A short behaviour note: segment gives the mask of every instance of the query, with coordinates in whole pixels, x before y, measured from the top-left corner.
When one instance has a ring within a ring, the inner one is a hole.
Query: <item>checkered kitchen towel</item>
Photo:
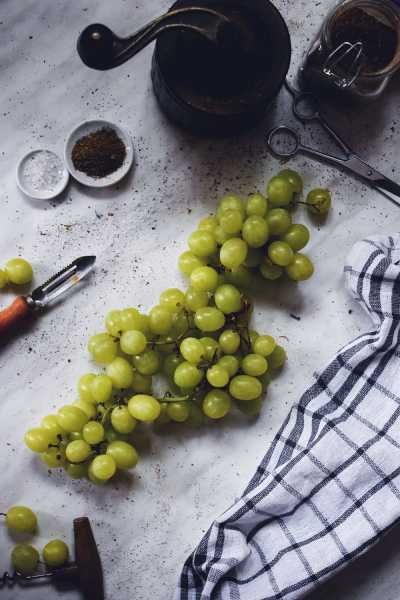
[[[357,243],[349,256],[345,270],[346,281],[350,292],[369,314],[373,324],[372,329],[346,345],[322,371],[315,374],[312,384],[291,411],[241,498],[215,521],[192,555],[187,559],[181,574],[175,600],[291,600],[302,598],[316,586],[371,547],[400,517],[400,355],[399,351],[400,317],[400,235],[392,237],[376,237]]]

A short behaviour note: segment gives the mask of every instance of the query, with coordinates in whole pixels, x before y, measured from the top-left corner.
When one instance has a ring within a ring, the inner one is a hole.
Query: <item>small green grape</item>
[[[225,322],[225,317],[223,312],[218,309],[214,307],[205,307],[199,309],[196,311],[194,319],[196,327],[201,331],[206,332],[212,332],[216,331],[220,329],[224,326]]]
[[[67,544],[61,540],[55,539],[49,542],[44,546],[43,551],[43,559],[46,565],[53,568],[60,567],[68,562],[69,556],[69,550]]]
[[[104,428],[102,424],[96,421],[89,421],[84,427],[82,432],[83,438],[88,444],[94,445],[100,443],[104,439],[105,433]]]
[[[264,356],[257,354],[253,353],[245,356],[242,361],[241,366],[243,373],[253,376],[259,376],[264,374],[268,370],[268,365],[267,361]]]
[[[147,339],[143,333],[139,331],[135,330],[131,330],[122,333],[120,341],[121,350],[125,353],[129,355],[134,355],[142,353],[145,349],[147,344]]]
[[[276,342],[273,337],[266,335],[261,335],[256,338],[252,343],[253,352],[262,356],[267,357],[272,353],[276,346]]]
[[[293,260],[290,265],[286,266],[286,272],[289,278],[295,281],[303,281],[308,279],[312,276],[314,272],[314,268],[313,264],[309,258],[305,255],[300,253],[295,253]]]
[[[211,386],[218,388],[224,387],[228,384],[229,378],[229,374],[227,370],[223,368],[220,364],[217,364],[212,366],[207,370],[206,377]]]
[[[223,353],[228,355],[233,354],[239,350],[241,339],[239,334],[235,331],[227,329],[221,334],[218,341],[221,349]]]
[[[100,454],[94,458],[90,466],[94,477],[102,481],[106,481],[112,478],[116,471],[117,466],[115,461],[113,457],[109,455],[105,454]]]
[[[49,447],[47,451],[40,454],[40,458],[43,463],[50,469],[63,467],[66,462],[66,449],[64,445],[60,445],[59,447]]]
[[[290,265],[293,261],[294,255],[292,248],[285,242],[277,241],[273,241],[268,247],[268,256],[271,261],[275,264],[282,267]]]
[[[274,208],[268,212],[266,218],[269,229],[270,234],[275,236],[279,236],[285,234],[287,230],[288,230],[292,223],[292,219],[290,213],[286,210],[282,208]]]
[[[242,236],[249,246],[249,247],[258,248],[264,245],[268,239],[269,235],[269,230],[267,222],[263,217],[255,215],[248,217],[245,222],[243,226],[242,232]]]
[[[135,428],[136,424],[136,418],[135,420],[126,406],[117,406],[112,410],[111,415],[111,423],[114,429],[119,433],[124,434],[128,434],[132,432]]]
[[[111,362],[116,356],[117,352],[117,345],[115,340],[110,334],[106,333],[102,333],[92,336],[89,340],[88,345],[88,349],[92,356],[95,361],[100,364],[107,364]]]
[[[47,430],[43,428],[34,428],[27,431],[24,437],[24,441],[28,448],[34,452],[39,453],[45,452],[48,448],[49,444],[53,441],[51,433]]]
[[[315,188],[308,193],[306,199],[307,208],[310,213],[317,216],[326,216],[331,208],[331,195],[329,190],[321,188]]]
[[[197,386],[200,382],[203,377],[203,372],[194,365],[190,363],[185,361],[180,364],[176,369],[174,375],[174,381],[177,386],[183,388],[189,388]]]
[[[233,238],[226,241],[222,246],[220,250],[220,260],[222,265],[229,269],[235,269],[239,267],[245,260],[247,255],[248,248],[247,244],[244,240],[237,238]]]
[[[287,357],[286,351],[285,350],[282,346],[276,345],[276,346],[273,352],[269,355],[268,360],[269,366],[273,369],[278,369],[282,367],[286,361]]]
[[[301,176],[298,172],[291,169],[283,169],[278,173],[278,177],[282,178],[288,181],[292,188],[294,193],[301,193],[303,190],[303,180]]]
[[[154,350],[148,350],[142,354],[133,357],[133,364],[140,374],[148,376],[156,373],[160,370],[161,364],[161,360],[159,354]]]
[[[193,270],[190,276],[190,284],[192,289],[198,292],[206,292],[213,291],[217,287],[218,283],[218,274],[216,270],[211,267],[207,266],[203,266],[197,268]]]
[[[211,232],[203,230],[197,230],[191,234],[188,240],[188,244],[191,252],[196,256],[203,258],[209,256],[214,253],[217,249],[217,244],[216,240],[214,236]]]
[[[226,355],[222,357],[221,358],[217,364],[227,371],[230,377],[232,377],[236,374],[239,369],[240,364],[238,359],[234,356],[230,355]]]
[[[116,357],[112,362],[107,365],[106,370],[106,374],[112,381],[114,387],[118,389],[125,389],[131,386],[133,378],[133,371],[132,367],[127,360],[121,357]]]
[[[79,378],[77,388],[79,396],[79,399],[89,402],[94,402],[91,389],[91,385],[94,380],[96,376],[94,373],[88,373],[83,375]]]
[[[242,297],[240,291],[236,287],[231,284],[225,284],[220,286],[219,286],[215,292],[214,300],[217,307],[220,310],[225,314],[229,314],[241,311],[242,305]]]
[[[84,461],[90,456],[91,452],[91,448],[89,444],[84,440],[74,440],[67,445],[66,450],[66,456],[69,462],[74,463],[79,463]]]
[[[172,316],[170,311],[162,305],[157,305],[150,310],[149,317],[150,328],[152,333],[159,335],[168,333],[172,325]]]
[[[230,393],[235,399],[244,401],[253,400],[260,396],[262,392],[262,386],[259,380],[255,377],[247,375],[237,375],[230,381],[229,390]]]
[[[94,377],[89,386],[91,395],[93,399],[96,403],[102,403],[106,402],[110,399],[112,392],[112,382],[111,378],[106,375],[102,374]]]
[[[305,225],[301,224],[292,224],[285,234],[282,239],[291,247],[293,251],[298,251],[305,247],[309,241],[310,237],[310,233],[308,229]]]
[[[215,216],[211,215],[209,216],[204,218],[199,221],[198,228],[200,230],[204,230],[213,233],[218,225],[218,220]]]
[[[23,285],[28,283],[32,280],[33,276],[33,271],[32,267],[30,263],[24,259],[20,258],[15,258],[8,261],[5,266],[5,271],[8,279],[11,283],[19,285]]]
[[[199,291],[190,287],[187,291],[185,297],[185,306],[188,310],[195,311],[208,305],[209,301],[209,294],[205,291]]]
[[[39,552],[32,545],[26,544],[18,544],[13,548],[11,555],[11,559],[13,566],[17,572],[24,576],[29,576],[34,574],[36,570],[37,566],[39,562]]]
[[[216,355],[219,350],[219,345],[217,341],[210,337],[203,337],[198,341],[200,341],[203,347],[204,354],[204,358],[205,360],[210,361],[214,359]]]
[[[181,354],[184,359],[192,364],[197,365],[202,359],[204,355],[204,347],[200,340],[192,337],[188,337],[183,340],[180,345],[180,350]]]
[[[18,533],[34,533],[37,529],[37,518],[34,512],[30,508],[23,506],[16,505],[9,508],[6,514],[5,518],[5,522],[7,527],[10,531],[14,531]]]
[[[267,200],[263,195],[259,193],[255,193],[250,195],[247,200],[246,207],[246,212],[248,216],[256,216],[265,217],[268,209],[268,204]]]
[[[135,467],[138,462],[139,458],[138,454],[135,448],[130,444],[126,442],[117,440],[110,443],[107,447],[106,454],[113,458],[118,468],[123,469],[130,469]]]
[[[206,265],[205,260],[197,256],[193,252],[187,251],[179,255],[178,264],[179,268],[181,272],[188,276],[190,276],[193,270],[197,268]]]
[[[189,405],[187,401],[183,402],[168,402],[167,413],[169,418],[173,421],[180,422],[184,422],[188,420],[189,414]]]
[[[240,232],[242,228],[243,222],[243,217],[241,211],[232,209],[226,209],[221,215],[219,221],[221,227],[226,234],[236,234]]]
[[[272,207],[281,207],[288,206],[292,202],[294,190],[290,182],[286,178],[278,176],[272,177],[267,186],[267,195],[269,202]]]
[[[226,391],[216,389],[211,391],[207,393],[203,401],[202,407],[205,415],[212,419],[219,419],[224,417],[229,411],[231,407],[231,400],[229,395]]]
[[[218,219],[220,219],[224,212],[228,210],[238,210],[244,218],[245,212],[244,205],[242,201],[239,196],[235,195],[236,194],[229,193],[222,198],[219,204],[217,215]]]
[[[270,259],[266,258],[263,263],[259,266],[260,274],[266,279],[272,281],[279,279],[283,273],[283,269],[273,263]]]
[[[156,420],[160,414],[160,403],[152,396],[144,394],[138,394],[131,397],[128,403],[128,410],[134,419],[141,421],[150,422]]]

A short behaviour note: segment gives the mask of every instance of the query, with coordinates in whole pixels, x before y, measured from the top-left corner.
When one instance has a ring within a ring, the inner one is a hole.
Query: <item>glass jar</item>
[[[344,0],[334,7],[327,16],[316,38],[308,51],[300,72],[304,89],[327,90],[349,95],[361,100],[371,100],[380,96],[393,75],[400,68],[400,5],[390,0]]]

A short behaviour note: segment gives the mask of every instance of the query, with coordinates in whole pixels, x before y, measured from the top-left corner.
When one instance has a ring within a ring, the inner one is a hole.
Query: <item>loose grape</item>
[[[161,293],[160,298],[160,305],[172,310],[184,307],[185,295],[182,291],[177,288],[169,288]]]
[[[106,375],[102,374],[94,377],[90,384],[90,389],[91,395],[93,399],[96,403],[103,403],[109,400],[111,396],[112,392],[112,382],[111,378]]]
[[[246,375],[238,375],[233,378],[230,382],[229,389],[230,394],[236,399],[244,401],[253,400],[260,396],[262,391],[262,386],[259,380],[252,376]]]
[[[326,216],[331,208],[331,195],[329,190],[321,188],[315,188],[308,193],[306,199],[307,208],[310,213],[314,215],[321,216]]]
[[[82,410],[90,420],[91,419],[95,418],[97,411],[95,405],[89,402],[81,400],[77,400],[79,401],[74,402],[72,406],[75,406]]]
[[[49,542],[44,546],[42,554],[43,554],[43,559],[46,565],[53,568],[59,567],[63,565],[68,562],[69,556],[69,550],[67,546],[64,541],[58,539],[54,539]]]
[[[168,309],[161,305],[157,305],[150,310],[149,316],[150,328],[152,333],[160,335],[161,334],[166,334],[170,330],[172,323],[172,317],[171,313]]]
[[[107,365],[106,369],[106,373],[108,377],[112,380],[113,386],[119,389],[124,389],[128,388],[132,384],[133,376],[133,371],[132,367],[127,360],[121,357],[116,357],[111,363]]]
[[[64,445],[58,447],[51,447],[45,452],[40,454],[40,458],[45,465],[49,468],[58,468],[63,467],[66,461],[66,453]]]
[[[90,456],[91,452],[91,448],[89,444],[84,440],[76,440],[69,443],[66,448],[66,456],[69,461],[73,463],[79,463],[84,461]]]
[[[243,288],[247,288],[251,285],[252,281],[252,276],[250,272],[247,268],[242,265],[241,264],[238,268],[230,270],[225,273],[227,281],[232,284],[238,287]]]
[[[219,344],[213,338],[209,337],[203,337],[198,341],[200,341],[203,347],[204,355],[204,359],[208,361],[209,361],[213,360],[217,353],[219,349]]]
[[[228,234],[221,226],[217,226],[213,233],[218,245],[222,246],[226,241],[233,238],[238,237],[238,234]]]
[[[240,292],[237,288],[230,284],[225,284],[218,287],[215,293],[215,297],[214,298],[216,306],[220,310],[225,314],[235,313],[240,311],[242,307],[242,297]]]
[[[189,416],[189,407],[188,402],[168,402],[167,413],[170,419],[177,422],[183,422],[187,420]]]
[[[218,219],[220,219],[223,213],[227,210],[237,210],[241,212],[244,217],[245,211],[244,206],[242,201],[238,195],[231,193],[229,193],[222,198],[219,204],[217,215]]]
[[[142,374],[137,371],[134,371],[133,378],[131,386],[133,390],[137,393],[147,393],[151,392],[152,388],[152,377],[147,375]]]
[[[220,336],[218,341],[221,349],[224,354],[234,354],[239,349],[240,345],[240,340],[241,342],[240,336],[236,331],[230,330],[225,330]]]
[[[272,353],[276,346],[276,342],[273,337],[266,335],[261,335],[256,338],[252,343],[252,348],[254,353],[258,354],[265,357],[269,356]]]
[[[281,277],[283,273],[283,269],[280,267],[274,264],[267,257],[259,268],[261,274],[265,279],[273,281]]]
[[[18,533],[34,533],[37,528],[37,518],[34,512],[30,508],[23,506],[12,506],[7,512],[5,518],[6,525],[9,530],[14,531]]]
[[[129,469],[133,468],[137,465],[139,458],[138,454],[135,448],[130,444],[126,442],[122,441],[114,441],[109,444],[105,453],[113,458],[118,468],[123,469]]]
[[[242,214],[239,210],[227,209],[221,215],[219,221],[221,226],[225,233],[230,234],[235,234],[240,232],[243,224],[243,218]]]
[[[180,346],[180,350],[181,354],[184,359],[192,364],[196,365],[200,362],[203,357],[204,353],[204,348],[200,340],[192,337],[188,337],[181,342]]]
[[[112,456],[104,454],[100,454],[94,458],[91,464],[91,470],[95,478],[99,479],[101,481],[106,481],[113,477],[115,473],[117,467],[116,462]]]
[[[197,268],[193,270],[190,276],[190,284],[193,290],[200,292],[205,292],[214,290],[218,284],[218,274],[216,270],[211,267],[207,266],[203,266]]]
[[[69,476],[73,479],[81,479],[86,477],[87,475],[87,464],[83,463],[69,463],[66,468],[66,471]]]
[[[188,276],[191,274],[194,269],[205,265],[205,260],[200,258],[190,251],[186,251],[179,256],[178,263],[179,268],[181,272]]]
[[[278,176],[272,177],[267,186],[267,195],[269,202],[272,207],[280,207],[287,206],[292,202],[293,196],[294,191],[292,185],[286,178]]]
[[[127,331],[122,334],[120,341],[121,350],[127,354],[132,355],[138,354],[142,353],[145,349],[147,344],[147,340],[143,333],[139,331],[131,330],[133,331]]]
[[[27,431],[24,437],[24,441],[28,448],[34,452],[41,453],[46,451],[49,444],[53,441],[51,433],[47,430],[43,428],[34,428]]]
[[[269,231],[267,222],[264,218],[260,216],[255,215],[253,216],[249,216],[244,223],[242,231],[242,237],[247,243],[250,247],[259,248],[265,244],[269,236]]]
[[[239,369],[239,361],[235,356],[229,355],[225,355],[227,356],[224,356],[219,360],[217,364],[227,371],[230,377],[232,377],[236,374]]]
[[[117,353],[117,345],[114,339],[107,333],[102,333],[91,337],[88,344],[88,349],[92,356],[95,361],[100,364],[107,364],[111,362],[115,357]]]
[[[309,258],[305,255],[300,253],[295,253],[292,263],[286,267],[286,272],[289,278],[295,281],[303,281],[308,279],[312,276],[314,272],[314,268],[313,264]]]
[[[241,365],[242,370],[245,374],[253,376],[259,376],[266,372],[268,368],[268,364],[264,356],[255,353],[246,355],[243,359]]]
[[[245,266],[251,268],[253,268],[259,266],[263,261],[264,257],[264,253],[263,249],[259,248],[255,248],[249,247],[247,256],[245,262]]]
[[[246,207],[246,212],[248,216],[258,216],[263,217],[266,215],[268,208],[268,204],[267,200],[263,195],[259,193],[255,193],[250,195],[247,200]]]
[[[122,311],[118,310],[113,310],[108,312],[106,316],[105,323],[106,328],[109,333],[114,336],[118,336],[122,330],[121,325],[121,317]]]
[[[219,419],[224,417],[229,411],[231,407],[231,400],[229,394],[222,390],[212,390],[208,392],[203,401],[202,407],[205,415],[212,419]]]
[[[29,283],[32,279],[33,275],[32,265],[24,259],[20,258],[15,258],[8,261],[5,266],[5,270],[9,281],[14,284],[21,285]]]
[[[58,423],[57,416],[55,415],[47,415],[42,419],[41,424],[41,428],[46,430],[51,436],[52,443],[54,443],[61,437],[65,436],[66,432]]]
[[[247,244],[244,240],[237,238],[233,238],[226,241],[222,246],[220,250],[220,260],[222,265],[229,269],[233,269],[237,268],[245,261],[247,254],[248,248]]]
[[[136,420],[134,419],[126,406],[116,406],[111,413],[111,423],[114,429],[119,433],[126,434],[131,433],[134,429],[136,425]]]
[[[293,251],[289,245],[285,242],[278,241],[274,241],[269,245],[268,250],[268,256],[271,261],[279,266],[286,266],[290,264],[294,259],[294,255]]]
[[[298,251],[305,247],[309,241],[310,237],[310,233],[308,229],[305,225],[301,224],[293,224],[291,226],[283,237],[283,241],[287,243],[294,251]]]
[[[287,210],[280,208],[274,208],[268,212],[266,218],[269,229],[270,235],[283,235],[288,230],[292,223],[292,219],[290,214]]]
[[[120,312],[120,320],[121,332],[125,331],[134,330],[138,329],[137,324],[140,317],[139,311],[135,308],[130,307],[125,309]]]
[[[11,555],[11,559],[13,566],[17,572],[24,576],[34,575],[39,561],[39,552],[32,545],[26,544],[18,544],[13,548]]]
[[[185,297],[185,307],[190,310],[195,312],[195,311],[208,305],[209,299],[207,292],[203,291],[199,291],[194,289],[190,287],[187,291]]]
[[[90,402],[94,402],[91,389],[91,385],[94,380],[96,375],[92,373],[87,374],[83,375],[79,378],[77,387],[79,396],[79,398],[85,401]]]
[[[161,366],[161,362],[159,354],[154,350],[148,350],[140,355],[134,356],[133,363],[136,369],[143,375],[152,375],[158,372]]]
[[[225,323],[225,317],[223,312],[218,309],[214,307],[205,307],[197,310],[195,314],[194,320],[196,326],[200,331],[209,332],[217,331],[223,327]]]
[[[182,362],[176,369],[174,375],[174,381],[177,386],[183,388],[188,388],[197,386],[200,382],[203,376],[203,372],[194,365],[188,362]]]
[[[216,217],[212,215],[209,216],[202,219],[201,219],[198,225],[198,229],[208,231],[212,233],[218,225],[218,221]]]
[[[202,258],[210,255],[214,253],[217,248],[217,244],[214,235],[208,231],[202,230],[197,230],[191,234],[188,240],[188,244],[191,251],[194,255]]]
[[[240,411],[247,416],[251,417],[255,416],[259,414],[261,410],[263,401],[261,397],[248,401],[238,401],[237,406]]]
[[[96,421],[89,421],[84,427],[82,432],[83,438],[88,444],[94,445],[100,443],[104,438],[105,433],[104,428],[102,424]]]
[[[2,269],[0,269],[0,289],[2,289],[6,286],[9,281],[6,271]]]
[[[268,362],[271,368],[273,369],[277,369],[281,368],[284,364],[287,358],[287,355],[285,349],[281,346],[277,345],[274,350],[269,356],[268,358]]]
[[[298,172],[291,169],[283,169],[278,173],[278,177],[282,178],[288,181],[292,188],[294,193],[301,193],[303,189],[303,180],[301,176]]]
[[[207,380],[213,387],[218,388],[226,386],[229,380],[229,374],[227,370],[223,368],[220,364],[216,364],[211,367],[207,370],[206,376]]]
[[[140,421],[150,422],[156,420],[160,413],[160,403],[153,396],[142,394],[138,394],[131,397],[128,403],[128,409],[130,414],[136,419]]]

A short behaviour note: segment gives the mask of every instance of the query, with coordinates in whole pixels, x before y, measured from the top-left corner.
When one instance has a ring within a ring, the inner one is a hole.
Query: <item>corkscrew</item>
[[[71,585],[80,589],[85,600],[104,600],[104,590],[102,569],[99,554],[88,517],[81,517],[73,520],[75,548],[75,561],[70,563],[63,567],[41,573],[25,576],[17,572],[11,573],[5,572],[0,579],[0,588],[7,586],[11,587],[17,583],[28,584],[37,580],[48,579],[56,585]]]

